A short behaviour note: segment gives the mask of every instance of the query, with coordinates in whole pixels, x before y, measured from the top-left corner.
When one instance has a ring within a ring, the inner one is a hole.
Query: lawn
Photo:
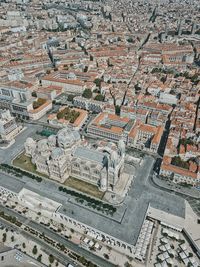
[[[36,171],[36,169],[35,165],[31,162],[31,158],[25,155],[25,153],[23,153],[18,156],[18,157],[13,160],[13,165],[22,169],[26,171],[30,172],[34,174],[48,178],[48,176],[46,175]]]
[[[64,185],[68,187],[73,188],[83,193],[85,193],[89,195],[97,198],[102,199],[104,195],[104,192],[99,191],[98,187],[96,186],[72,177],[70,177],[65,181]]]

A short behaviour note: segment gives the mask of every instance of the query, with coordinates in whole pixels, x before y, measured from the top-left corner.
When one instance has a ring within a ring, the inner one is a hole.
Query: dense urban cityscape
[[[143,267],[200,267],[200,0],[115,0],[111,1],[101,0],[0,0],[0,267]]]

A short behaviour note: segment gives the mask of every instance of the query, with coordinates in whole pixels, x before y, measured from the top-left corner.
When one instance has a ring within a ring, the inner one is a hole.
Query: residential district
[[[185,267],[200,267],[200,0],[111,0],[56,0],[0,0],[0,267],[84,267]]]

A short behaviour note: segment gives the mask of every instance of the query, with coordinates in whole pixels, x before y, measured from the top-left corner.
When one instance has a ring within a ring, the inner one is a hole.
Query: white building
[[[14,117],[12,116],[11,115],[9,110],[0,110],[0,135],[2,140],[10,141],[18,134],[21,129],[21,127],[18,127],[17,123],[16,122]]]

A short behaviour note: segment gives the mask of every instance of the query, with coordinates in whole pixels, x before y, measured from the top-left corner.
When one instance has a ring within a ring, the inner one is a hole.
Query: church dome
[[[60,148],[58,147],[54,149],[53,150],[51,154],[51,158],[55,160],[58,159],[64,155],[64,151]]]
[[[49,150],[49,147],[47,143],[47,139],[41,139],[43,140],[39,140],[37,146],[38,151],[40,152],[44,152]]]
[[[80,134],[78,132],[71,129],[67,127],[59,131],[57,135],[58,139],[58,143],[59,147],[67,148],[72,146],[75,142],[80,140]]]
[[[35,141],[30,137],[29,136],[26,140],[26,144],[29,145],[35,144]]]
[[[56,135],[50,135],[48,138],[48,145],[52,147],[52,146],[56,146],[57,138],[56,140]]]

